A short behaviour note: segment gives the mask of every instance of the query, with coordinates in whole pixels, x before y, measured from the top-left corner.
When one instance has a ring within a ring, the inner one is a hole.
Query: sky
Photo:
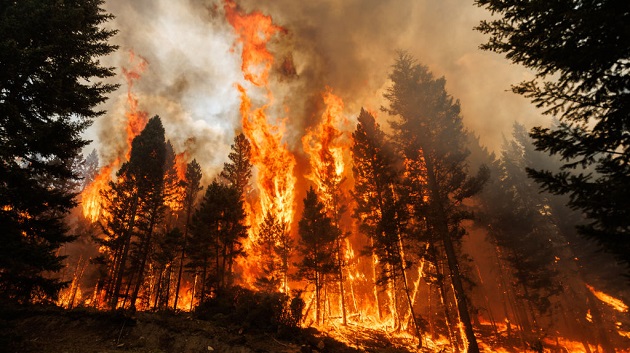
[[[504,135],[509,137],[514,121],[529,127],[547,124],[548,118],[543,116],[525,99],[511,92],[509,86],[534,77],[532,73],[510,62],[501,55],[477,49],[487,39],[473,28],[480,20],[491,18],[486,10],[476,7],[472,1],[452,0],[362,0],[274,1],[236,0],[245,12],[260,11],[286,30],[275,35],[269,47],[275,58],[270,85],[273,97],[269,115],[286,126],[284,140],[291,149],[298,150],[304,130],[315,123],[322,110],[322,92],[329,89],[344,100],[344,113],[351,128],[362,106],[377,114],[377,120],[384,126],[391,117],[379,109],[385,104],[383,94],[389,85],[387,76],[399,50],[407,51],[437,77],[445,76],[447,92],[460,101],[464,123],[490,151],[499,152]],[[107,113],[86,132],[86,137],[94,141],[88,148],[97,148],[103,164],[114,160],[124,141],[124,114],[128,107],[127,99],[128,87],[121,69],[131,69],[143,58],[148,64],[131,89],[139,104],[139,108],[162,118],[167,136],[177,152],[188,150],[210,174],[218,172],[226,159],[235,133],[240,130],[239,96],[236,84],[244,85],[255,101],[265,102],[268,92],[249,85],[242,77],[240,49],[233,30],[225,18],[222,0],[106,0],[104,8],[116,17],[106,25],[119,31],[112,40],[120,49],[114,54],[102,59],[103,64],[117,68],[113,82],[122,84],[104,106]],[[289,73],[282,69],[282,62],[292,62],[295,70]],[[134,53],[136,61],[130,61],[130,52]]]

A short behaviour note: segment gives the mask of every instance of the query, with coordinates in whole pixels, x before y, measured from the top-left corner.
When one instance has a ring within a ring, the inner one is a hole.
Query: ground
[[[2,347],[7,347],[7,353],[124,353],[167,353],[172,352],[185,353],[216,352],[239,353],[263,353],[267,352],[300,353],[346,353],[363,352],[386,353],[404,353],[408,351],[393,344],[376,333],[362,337],[357,336],[352,347],[335,340],[313,329],[304,329],[293,331],[289,334],[278,332],[270,333],[258,332],[254,329],[243,327],[225,320],[198,320],[188,313],[158,312],[138,312],[133,315],[123,312],[107,312],[84,309],[66,310],[50,307],[10,308],[0,309],[0,351],[4,351]]]

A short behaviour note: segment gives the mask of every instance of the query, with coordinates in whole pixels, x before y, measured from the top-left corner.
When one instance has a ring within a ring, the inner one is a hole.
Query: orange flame
[[[127,119],[126,132],[126,139],[128,148],[126,154],[127,159],[129,159],[131,150],[132,139],[139,135],[146,125],[148,121],[148,112],[138,109],[138,100],[132,90],[135,81],[136,81],[140,78],[142,73],[146,70],[147,61],[139,55],[136,63],[136,56],[134,52],[130,50],[130,63],[134,65],[131,69],[122,68],[123,74],[126,80],[128,89],[127,92],[127,100],[129,108],[125,115]]]
[[[257,225],[261,223],[265,214],[272,213],[280,223],[285,224],[288,232],[295,210],[295,187],[296,179],[294,172],[296,161],[286,144],[282,142],[285,127],[272,124],[266,113],[269,103],[254,108],[245,88],[237,84],[241,97],[240,111],[242,118],[243,131],[251,145],[251,161],[256,170],[255,183],[260,196],[257,215],[252,211],[258,208],[251,205],[246,206],[251,227],[248,239],[243,244],[249,255],[254,254],[250,250],[255,246],[257,239]],[[236,41],[242,45],[242,70],[245,79],[255,85],[266,89],[268,102],[272,101],[272,95],[268,85],[269,74],[274,58],[267,48],[267,44],[276,33],[284,31],[282,27],[273,24],[271,17],[258,12],[245,13],[231,0],[225,0],[224,5],[227,20],[233,27],[238,37]],[[251,285],[254,281],[257,263],[250,258],[246,263],[242,263],[244,280]]]
[[[111,180],[112,170],[120,164],[119,159],[116,159],[114,162],[101,168],[98,175],[95,178],[83,191],[81,195],[83,214],[86,218],[93,222],[97,220],[100,215],[101,209],[101,199],[100,190],[105,189],[109,181]]]
[[[607,304],[619,312],[628,312],[628,307],[623,301],[619,299],[609,295],[601,291],[596,290],[595,288],[587,284],[586,286],[593,294],[596,297],[601,301]]]
[[[242,69],[245,79],[257,86],[266,86],[268,81],[269,72],[274,60],[274,56],[267,50],[267,44],[276,33],[281,32],[285,32],[285,29],[274,24],[271,17],[256,11],[245,15],[234,2],[233,0],[224,0],[224,7],[227,19],[238,35],[237,42],[242,44]]]
[[[343,180],[343,176],[345,169],[344,152],[349,151],[349,143],[343,139],[344,134],[339,129],[341,124],[345,122],[342,114],[344,105],[340,97],[333,94],[329,86],[323,94],[323,98],[326,108],[321,118],[320,124],[308,131],[306,135],[302,138],[303,148],[310,158],[311,172],[306,177],[315,183],[324,204],[330,205],[332,195],[335,191],[330,188],[338,187]]]
[[[129,57],[132,68],[122,68],[123,74],[127,83],[127,102],[129,107],[125,115],[127,121],[125,126],[126,138],[126,148],[125,157],[129,159],[131,151],[131,145],[132,141],[144,128],[148,121],[148,112],[138,109],[138,99],[132,91],[134,82],[138,80],[146,69],[147,61],[130,50]],[[118,156],[114,161],[109,164],[102,167],[92,183],[85,188],[81,195],[81,200],[84,216],[93,222],[97,220],[101,211],[101,199],[100,190],[103,190],[111,179],[112,171],[117,169],[121,162],[121,156]]]
[[[187,151],[175,155],[175,165],[177,172],[177,176],[179,180],[185,180],[186,176],[187,162],[189,158],[188,153]]]

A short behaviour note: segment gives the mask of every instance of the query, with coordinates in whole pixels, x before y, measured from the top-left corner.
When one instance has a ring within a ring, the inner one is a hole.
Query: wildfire
[[[130,156],[131,148],[131,142],[145,127],[148,121],[148,112],[138,109],[138,99],[133,92],[133,84],[140,78],[142,73],[146,70],[147,62],[144,58],[135,55],[134,51],[130,51],[130,62],[133,66],[129,69],[123,67],[122,71],[127,83],[127,101],[129,108],[125,115],[127,119],[126,130],[127,150],[126,154],[127,160]]]
[[[227,20],[231,24],[238,36],[237,40],[242,46],[242,71],[246,80],[258,86],[266,86],[268,82],[269,73],[275,57],[267,50],[267,45],[274,35],[280,32],[285,32],[285,29],[274,24],[271,17],[256,11],[245,15],[234,2],[233,0],[225,0],[224,5]]]
[[[611,296],[603,292],[597,290],[591,286],[587,284],[586,286],[593,294],[596,297],[601,301],[607,304],[619,312],[628,312],[628,306],[621,300]]]
[[[176,166],[178,180],[185,180],[186,178],[186,172],[187,162],[189,158],[188,153],[187,151],[175,155],[175,168]]]
[[[146,70],[147,65],[147,61],[130,50],[129,57],[131,68],[122,68],[127,85],[127,99],[128,109],[125,114],[126,120],[125,130],[126,132],[126,150],[124,154],[127,159],[130,157],[132,140],[143,130],[148,120],[148,112],[138,109],[138,99],[132,90],[135,82],[140,78],[142,73]],[[81,195],[81,200],[84,216],[88,219],[93,222],[97,220],[101,211],[101,199],[100,190],[103,190],[111,179],[112,172],[118,169],[121,163],[121,157],[119,154],[114,161],[109,164],[102,167],[92,183],[85,188]]]
[[[241,98],[240,112],[242,117],[243,132],[251,143],[251,161],[256,171],[255,182],[259,195],[258,208],[247,204],[249,222],[252,226],[248,238],[244,244],[246,251],[250,251],[257,238],[257,225],[262,222],[264,215],[273,214],[277,220],[286,226],[286,231],[289,233],[295,210],[294,202],[296,178],[294,174],[295,158],[283,141],[284,129],[282,124],[274,124],[267,115],[267,109],[272,100],[272,95],[268,85],[269,74],[274,58],[267,48],[267,44],[275,34],[285,31],[282,27],[273,24],[271,17],[258,12],[245,13],[231,0],[225,0],[224,7],[226,17],[238,36],[237,40],[242,46],[242,68],[244,79],[256,86],[265,88],[268,102],[259,107],[254,108],[245,88],[241,85],[237,85]],[[244,280],[250,284],[253,282],[252,272],[256,272],[256,262],[249,261],[240,264],[244,269]],[[253,210],[259,210],[254,217]]]
[[[84,217],[93,222],[97,220],[100,214],[101,204],[100,206],[101,200],[100,190],[102,190],[106,187],[108,182],[111,180],[112,170],[120,164],[119,159],[116,159],[114,162],[101,168],[100,172],[91,183],[85,188],[81,194],[83,213]]]
[[[306,135],[302,138],[303,148],[309,157],[311,166],[311,173],[306,177],[316,184],[320,196],[324,204],[328,205],[332,202],[331,198],[335,191],[333,189],[339,187],[343,180],[343,175],[345,170],[344,157],[344,152],[349,150],[349,143],[343,139],[344,134],[339,129],[344,120],[343,115],[343,102],[340,97],[333,94],[331,89],[327,88],[323,94],[323,98],[326,108],[321,118],[320,124],[309,130]]]

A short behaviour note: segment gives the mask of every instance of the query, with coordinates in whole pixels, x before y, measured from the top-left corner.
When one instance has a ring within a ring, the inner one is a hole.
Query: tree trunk
[[[339,275],[340,302],[342,313],[342,324],[347,326],[345,295],[343,281],[344,283],[343,268],[343,256],[341,242],[338,238],[338,251],[337,251],[339,271],[338,275]]]
[[[125,234],[121,256],[120,263],[116,277],[114,288],[112,295],[110,307],[114,311],[117,307],[119,296],[120,288],[121,288],[125,265],[127,260],[129,248],[130,247],[132,232],[134,227],[137,209],[138,202],[138,198],[137,196],[133,198],[130,216],[129,224]]]
[[[431,203],[434,209],[435,215],[433,222],[438,233],[443,243],[448,264],[460,318],[464,327],[465,334],[468,342],[467,353],[479,353],[479,349],[472,325],[461,277],[458,261],[451,237],[449,229],[448,221],[441,198],[437,182],[433,163],[430,157],[425,159],[429,186],[431,193]]]
[[[418,337],[418,348],[422,348],[423,344],[423,338],[417,320],[413,306],[413,302],[411,299],[407,276],[405,268],[404,251],[402,239],[398,231],[397,238],[398,242],[397,246],[398,258],[399,256],[398,262],[400,266],[399,271],[400,269],[403,280],[403,287],[407,300],[408,305],[414,326],[417,339]]]
[[[153,230],[157,219],[157,215],[158,209],[153,209],[151,217],[149,227],[147,231],[146,238],[143,243],[141,263],[138,269],[138,279],[131,298],[130,306],[132,310],[135,310],[136,300],[138,296],[140,288],[144,281],[144,276],[145,268],[149,253],[151,249],[151,245]]]
[[[190,209],[188,209],[187,212],[186,222],[184,231],[184,235],[182,241],[182,247],[180,257],[180,261],[178,273],[177,282],[175,290],[175,296],[173,308],[175,310],[177,310],[177,306],[179,297],[179,293],[181,284],[182,275],[184,263],[188,232],[190,220]]]

